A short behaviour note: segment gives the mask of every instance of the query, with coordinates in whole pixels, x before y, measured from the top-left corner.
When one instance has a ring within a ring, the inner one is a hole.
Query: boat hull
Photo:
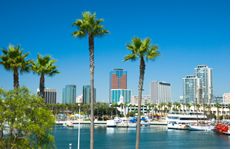
[[[188,130],[189,129],[188,125],[182,124],[168,124],[167,127],[169,129],[183,130]]]
[[[113,120],[107,120],[106,125],[108,127],[116,127],[117,125],[115,121]]]
[[[213,127],[211,126],[189,126],[188,130],[193,131],[212,131],[213,129]]]

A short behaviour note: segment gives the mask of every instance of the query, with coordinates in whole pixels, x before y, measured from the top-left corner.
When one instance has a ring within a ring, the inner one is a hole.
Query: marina
[[[140,148],[146,148],[151,149],[156,146],[162,149],[170,149],[174,148],[185,149],[191,148],[200,149],[230,149],[230,136],[218,134],[212,131],[197,131],[179,130],[167,129],[167,126],[157,125],[152,125],[149,127],[141,127],[141,144]],[[135,144],[136,130],[135,128],[109,128],[104,125],[95,126],[95,143],[96,149],[129,149],[134,148]],[[55,137],[55,142],[58,149],[62,149],[69,148],[69,144],[72,144],[72,149],[77,149],[77,141],[78,125],[74,125],[76,126],[72,128],[60,126],[55,126],[53,133]],[[83,149],[89,149],[89,138],[90,132],[89,134],[90,124],[82,124],[81,126],[80,147]]]

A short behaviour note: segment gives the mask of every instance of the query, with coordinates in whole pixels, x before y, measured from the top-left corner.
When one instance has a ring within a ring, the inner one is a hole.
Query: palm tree
[[[211,105],[209,104],[205,104],[206,112],[207,115],[210,115],[211,113]]]
[[[200,104],[196,104],[197,112],[201,111],[200,110],[201,105]]]
[[[0,64],[2,64],[6,70],[13,71],[13,77],[14,83],[13,81],[14,87],[14,89],[19,88],[19,71],[20,73],[29,72],[30,70],[32,61],[30,60],[26,60],[26,59],[29,54],[30,53],[25,53],[24,55],[23,51],[20,46],[9,45],[8,48],[9,49],[4,49],[2,50],[3,54],[4,55],[0,56]]]
[[[138,107],[138,114],[137,125],[136,144],[136,149],[139,149],[140,139],[140,121],[141,105],[142,95],[144,78],[145,68],[145,59],[148,60],[152,60],[158,56],[159,56],[158,47],[156,46],[151,45],[149,37],[143,40],[142,40],[139,38],[133,38],[131,43],[127,45],[127,49],[131,51],[131,54],[125,56],[124,60],[127,61],[129,60],[134,61],[137,59],[140,59],[139,71],[139,82],[138,89],[139,93]]]
[[[170,102],[168,102],[167,105],[169,111],[171,111],[172,105],[172,103]]]
[[[217,115],[216,114],[217,121],[218,123],[219,119],[219,109],[221,108],[221,104],[220,103],[216,103],[214,106],[216,107],[216,111]]]
[[[178,110],[179,112],[181,108],[181,104],[177,102],[176,105],[177,112]]]
[[[108,31],[104,29],[103,25],[100,24],[105,20],[101,19],[97,19],[96,16],[96,14],[94,12],[93,14],[89,12],[84,12],[82,15],[82,19],[79,19],[74,22],[73,25],[77,27],[78,30],[74,32],[73,31],[73,36],[76,37],[82,38],[88,35],[89,47],[90,66],[90,75],[91,97],[91,102],[90,106],[91,110],[91,118],[90,137],[90,149],[93,149],[94,147],[94,38],[97,37],[102,36],[108,33]]]
[[[190,111],[191,105],[190,103],[186,103],[187,110]]]
[[[39,87],[40,91],[39,95],[43,98],[44,98],[45,81],[45,77],[46,75],[50,76],[54,76],[54,75],[59,73],[59,70],[58,72],[57,67],[53,64],[55,64],[56,60],[53,59],[49,56],[44,56],[44,57],[39,54],[37,56],[37,60],[33,63],[32,68],[33,72],[39,75],[40,77]]]

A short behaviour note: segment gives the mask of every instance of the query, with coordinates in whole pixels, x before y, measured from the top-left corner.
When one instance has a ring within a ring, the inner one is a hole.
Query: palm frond
[[[134,61],[138,58],[137,57],[135,54],[130,54],[124,57],[124,61],[130,61],[128,60]]]

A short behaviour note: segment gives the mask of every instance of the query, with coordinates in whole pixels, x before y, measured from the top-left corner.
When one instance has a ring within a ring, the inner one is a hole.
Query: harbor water
[[[230,149],[230,136],[223,135],[217,134],[211,131],[210,132],[200,131],[175,130],[167,130],[167,126],[151,126],[147,127],[141,127],[141,139],[140,148],[143,149]],[[135,149],[136,129],[134,128],[107,128],[101,125],[99,126],[95,126],[95,149]],[[70,128],[61,126],[56,126],[53,131],[55,138],[56,149],[69,149],[69,143],[72,149],[77,149],[78,131],[77,127]],[[80,149],[89,149],[90,129],[88,124],[82,124],[80,132]]]

